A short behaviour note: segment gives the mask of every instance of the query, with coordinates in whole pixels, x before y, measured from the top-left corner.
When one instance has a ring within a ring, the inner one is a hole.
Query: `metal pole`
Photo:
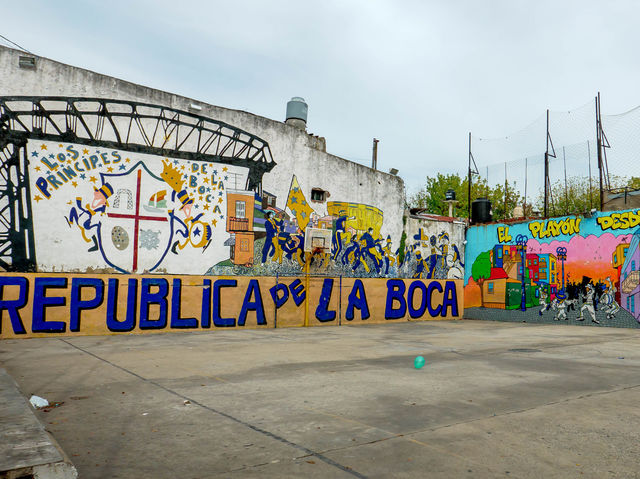
[[[549,183],[549,121],[549,109],[547,109],[546,128],[546,147],[544,165],[544,217],[547,218],[548,216],[548,205]]]
[[[592,175],[591,171],[590,152],[590,143],[591,142],[587,141],[588,153],[588,160],[589,180],[589,205],[590,211],[592,208]]]
[[[468,216],[469,224],[471,221],[471,185],[472,181],[471,172],[471,161],[472,157],[471,148],[471,132],[469,132],[469,143],[468,141],[469,146],[468,153]]]
[[[519,234],[516,238],[516,242],[517,248],[520,252],[521,256],[521,270],[522,268],[521,277],[521,310],[526,312],[526,285],[525,281],[526,267],[526,247],[528,239],[526,235]]]
[[[525,158],[525,188],[524,192],[525,192],[524,196],[523,215],[526,219],[527,215],[527,210],[526,212],[527,206],[527,194],[528,174],[528,158]]]
[[[507,190],[508,186],[507,175],[507,163],[505,160],[505,185],[504,202],[505,214],[505,218],[509,217],[508,213],[507,200]]]
[[[599,175],[600,203],[600,211],[603,211],[604,207],[603,188],[602,156],[602,143],[601,134],[600,111],[600,91],[596,98],[596,115],[597,137],[597,152]]]
[[[569,207],[568,191],[567,184],[566,162],[565,148],[563,145],[563,154],[564,170],[565,192],[565,209],[564,213],[562,211],[559,213],[564,214],[570,214]]]
[[[377,154],[378,144],[379,140],[375,138],[373,140],[372,165],[372,169],[377,170]]]

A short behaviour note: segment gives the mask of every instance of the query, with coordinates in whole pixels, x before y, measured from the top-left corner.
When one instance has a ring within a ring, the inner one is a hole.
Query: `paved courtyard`
[[[313,477],[480,478],[507,477],[538,478],[640,478],[640,330],[478,321],[445,321],[377,325],[265,330],[243,330],[148,335],[9,340],[0,342],[0,364],[13,376],[25,396],[35,394],[64,404],[37,414],[77,467],[81,478],[177,478]],[[426,357],[426,367],[417,371],[412,365],[416,354]]]

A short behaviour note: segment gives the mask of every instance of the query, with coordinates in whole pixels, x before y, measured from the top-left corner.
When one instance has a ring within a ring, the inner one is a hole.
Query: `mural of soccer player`
[[[591,317],[593,323],[600,324],[595,315],[594,300],[595,291],[593,286],[590,282],[586,286],[586,292],[583,298],[584,299],[584,303],[576,320],[579,321],[584,321],[584,314],[585,310]]]
[[[337,259],[344,246],[344,243],[346,235],[346,222],[355,218],[354,216],[350,217],[347,217],[347,212],[344,210],[340,210],[339,215],[336,221],[332,241],[332,255],[333,259]]]
[[[607,277],[607,281],[605,285],[605,289],[600,299],[600,302],[603,306],[603,311],[605,311],[607,319],[613,319],[621,308],[615,299],[615,295],[617,288],[613,284],[610,277]]]
[[[428,258],[429,262],[429,271],[426,277],[428,279],[432,279],[439,259],[441,259],[440,250],[437,244],[437,240],[435,235],[430,236],[430,254]]]
[[[417,263],[416,268],[416,270],[411,278],[416,279],[423,278],[424,276],[425,262],[423,258],[420,250],[417,250],[415,253]]]
[[[345,265],[349,264],[350,261],[357,263],[360,257],[360,245],[358,236],[359,235],[355,234],[351,236],[351,240],[349,244],[346,248],[342,257],[342,263]],[[353,259],[350,258],[353,254]]]
[[[109,183],[105,183],[99,188],[94,188],[92,203],[88,203],[83,206],[81,197],[76,197],[76,206],[71,208],[69,214],[65,218],[69,226],[76,224],[80,230],[83,238],[87,243],[94,243],[88,250],[89,252],[98,251],[98,243],[96,233],[101,222],[95,217],[105,213],[108,199],[112,195],[114,190]]]
[[[282,246],[282,250],[283,250],[287,259],[291,260],[295,259],[300,266],[304,268],[304,233],[298,233],[294,234],[289,234],[287,239]]]
[[[385,275],[389,275],[389,267],[394,265],[396,262],[396,258],[392,252],[391,247],[392,249],[392,240],[389,234],[386,239],[385,247],[380,246],[381,252],[383,256],[384,262],[386,267],[385,270]]]
[[[376,247],[379,241],[374,239],[372,234],[374,229],[368,228],[367,232],[363,233],[360,240],[361,252],[360,260],[363,264],[368,273],[369,269],[366,260],[367,257],[371,259],[377,272],[380,273],[381,260],[382,258]]]
[[[539,313],[540,317],[546,310],[550,309],[550,304],[547,303],[548,295],[545,285],[540,285],[538,289],[539,289],[539,303],[541,306]]]
[[[274,211],[267,211],[265,224],[266,236],[262,252],[262,264],[266,263],[267,259],[275,254],[276,250],[275,243],[277,243],[278,231],[278,227],[274,215]]]
[[[277,235],[274,241],[274,245],[275,251],[273,261],[282,264],[283,254],[286,250],[286,246],[291,237],[290,233],[284,232],[284,222],[280,219],[276,219],[275,222],[277,230]]]
[[[567,296],[565,292],[561,290],[556,295],[554,299],[551,304],[552,309],[557,312],[556,313],[553,319],[557,321],[564,320],[568,320],[567,311],[568,304]]]

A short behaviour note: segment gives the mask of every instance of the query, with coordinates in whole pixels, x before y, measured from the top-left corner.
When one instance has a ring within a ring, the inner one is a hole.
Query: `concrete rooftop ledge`
[[[4,369],[0,368],[0,479],[34,478],[41,479],[58,479],[77,478],[76,470],[37,418],[28,402],[19,391],[17,385]]]

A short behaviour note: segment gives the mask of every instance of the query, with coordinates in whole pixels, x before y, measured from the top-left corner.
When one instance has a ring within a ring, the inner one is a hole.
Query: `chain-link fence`
[[[505,137],[489,139],[471,136],[471,152],[478,168],[474,181],[486,181],[488,187],[493,188],[507,184],[519,195],[518,205],[524,207],[527,215],[543,211],[545,200],[545,151],[549,152],[547,203],[549,216],[586,212],[600,207],[600,171],[598,165],[598,137],[596,117],[596,100],[570,111],[549,111],[521,130]],[[633,177],[640,177],[638,158],[640,151],[640,106],[623,114],[601,116],[602,132],[602,144],[611,148],[602,148],[602,181],[604,190],[625,187],[640,187],[640,180],[632,181]]]

